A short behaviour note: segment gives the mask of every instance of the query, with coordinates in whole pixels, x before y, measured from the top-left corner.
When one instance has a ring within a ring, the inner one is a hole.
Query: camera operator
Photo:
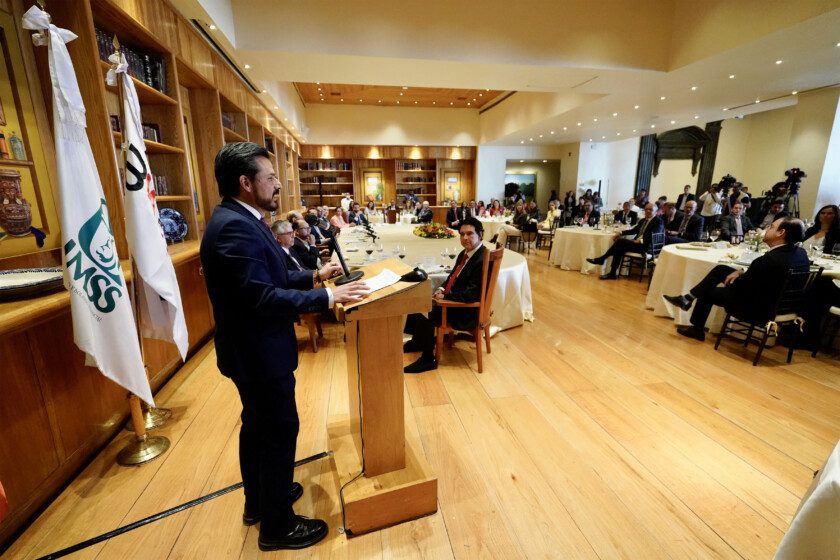
[[[716,227],[722,208],[721,204],[722,198],[719,192],[719,184],[713,183],[709,188],[706,193],[700,195],[699,199],[703,204],[701,214],[704,220],[704,229],[707,231]]]
[[[727,198],[728,202],[727,207],[725,214],[729,214],[731,209],[736,203],[740,203],[744,206],[744,199],[749,199],[749,196],[743,192],[743,184],[739,182],[734,182],[732,185],[732,191]]]

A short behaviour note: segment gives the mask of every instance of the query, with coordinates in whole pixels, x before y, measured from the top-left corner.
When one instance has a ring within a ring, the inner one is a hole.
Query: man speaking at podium
[[[437,289],[433,295],[433,299],[438,300],[444,299],[467,303],[476,302],[480,300],[484,252],[486,250],[482,243],[483,225],[477,218],[467,217],[460,221],[459,231],[461,244],[464,249],[457,257],[455,266],[443,285]],[[404,373],[420,373],[438,368],[434,354],[434,328],[441,324],[441,308],[434,305],[428,318],[421,314],[412,314],[407,317],[405,333],[412,334],[412,339],[404,344],[404,352],[422,352],[420,358],[404,368]],[[447,322],[454,328],[467,330],[473,328],[478,318],[478,309],[450,309],[447,314]]]
[[[261,521],[258,545],[263,550],[307,548],[324,538],[328,530],[325,521],[296,516],[291,504],[303,494],[303,487],[292,480],[299,423],[295,400],[295,372],[298,362],[294,321],[298,313],[327,310],[335,303],[355,302],[362,299],[368,288],[357,282],[329,289],[319,287],[322,281],[339,273],[340,267],[332,262],[317,271],[292,271],[287,269],[281,248],[263,217],[263,213],[277,210],[280,185],[266,150],[254,143],[242,142],[225,145],[215,158],[215,175],[222,202],[215,209],[203,236],[200,253],[204,275],[216,322],[215,343],[219,370],[236,384],[243,405],[239,455],[245,496],[243,522],[249,526]]]

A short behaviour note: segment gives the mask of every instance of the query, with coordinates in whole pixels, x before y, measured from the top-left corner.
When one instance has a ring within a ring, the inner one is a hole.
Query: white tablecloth
[[[565,270],[578,270],[586,275],[592,272],[601,273],[602,267],[586,262],[585,258],[593,258],[604,254],[613,243],[614,232],[601,229],[582,227],[565,227],[556,229],[549,260],[553,265],[558,266]]]
[[[522,255],[514,251],[505,250],[493,300],[493,315],[491,333],[521,325],[526,320],[533,321],[533,305],[529,271],[527,262]],[[376,224],[374,228],[383,246],[383,253],[375,251],[371,257],[392,257],[394,248],[397,244],[406,246],[405,262],[412,266],[424,266],[424,258],[432,257],[438,269],[442,264],[452,265],[454,260],[442,257],[440,253],[446,248],[457,254],[462,248],[457,237],[449,239],[426,239],[415,236],[412,232],[416,226],[401,224]],[[349,265],[358,266],[363,264],[367,256],[365,249],[371,245],[370,239],[363,238],[363,232],[344,229],[339,239]],[[440,286],[445,280],[447,272],[433,272],[430,276],[433,286]]]
[[[744,245],[723,249],[693,246],[688,244],[675,244],[665,246],[659,256],[646,300],[646,307],[653,310],[655,315],[673,318],[678,325],[688,325],[691,312],[676,308],[664,301],[662,295],[673,295],[686,294],[713,268],[729,254],[740,256],[744,249]],[[726,312],[718,306],[714,306],[705,325],[713,332],[719,332]],[[825,267],[823,275],[840,277],[840,263],[821,258],[816,260],[817,264]],[[738,265],[726,262],[727,265],[738,268]]]
[[[840,529],[837,524],[840,519],[840,443],[838,443],[806,492],[794,517],[774,556],[775,560],[828,559],[840,558]]]
[[[416,221],[416,215],[410,214],[405,214],[400,217],[400,222],[403,224],[410,224]]]
[[[375,214],[371,214],[367,215],[368,221],[371,224],[383,223],[384,222],[383,215],[379,213]]]
[[[493,236],[497,234],[502,225],[506,224],[506,221],[510,221],[510,218],[479,218],[479,220],[482,224],[484,229],[484,234],[483,238],[486,240],[490,240]]]

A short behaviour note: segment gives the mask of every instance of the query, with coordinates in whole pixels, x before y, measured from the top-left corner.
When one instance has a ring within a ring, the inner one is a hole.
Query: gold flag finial
[[[115,52],[119,54],[120,50],[120,43],[116,35],[115,34],[112,41],[113,47],[114,45]]]

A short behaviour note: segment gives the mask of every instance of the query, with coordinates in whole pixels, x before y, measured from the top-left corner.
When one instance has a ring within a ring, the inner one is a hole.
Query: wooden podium
[[[333,460],[344,502],[346,535],[351,536],[372,531],[430,514],[437,510],[437,479],[425,459],[420,441],[405,431],[402,337],[405,315],[412,313],[428,312],[431,307],[431,283],[427,280],[419,283],[400,282],[371,294],[364,301],[354,304],[336,304],[337,317],[345,323],[349,414],[329,417],[328,431]],[[362,267],[366,278],[371,278],[387,268],[400,275],[412,269],[396,258]],[[364,476],[358,476],[364,465]]]

